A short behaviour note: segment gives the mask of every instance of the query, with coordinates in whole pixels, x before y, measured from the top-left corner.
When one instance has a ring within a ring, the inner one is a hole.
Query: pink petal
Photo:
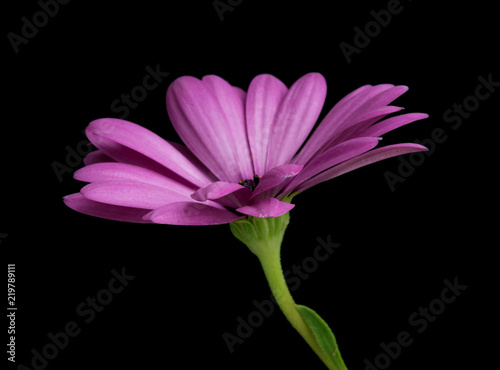
[[[236,93],[240,99],[242,103],[244,106],[245,108],[246,104],[247,92],[239,87],[233,86],[233,88]]]
[[[190,194],[194,189],[167,177],[145,168],[127,164],[114,162],[116,163],[98,163],[81,168],[74,173],[74,178],[80,181],[91,182],[118,181],[128,181],[149,184],[161,187],[182,194]]]
[[[372,149],[377,145],[380,139],[379,138],[366,137],[362,138],[356,138],[343,142],[319,155],[306,165],[300,174],[294,178],[283,192],[285,194],[291,193],[302,183],[324,171],[338,164],[348,160]]]
[[[104,162],[115,162],[113,159],[100,150],[96,150],[96,151],[91,152],[87,155],[85,157],[83,160],[84,164],[87,165]]]
[[[106,154],[119,162],[129,163],[142,167],[148,168],[160,173],[164,173],[168,172],[176,175],[198,186],[204,186],[213,181],[213,177],[207,176],[206,172],[190,162],[188,158],[179,151],[177,147],[171,144],[152,132],[140,126],[130,122],[117,119],[108,118],[94,121],[90,123],[86,130],[87,136],[92,143]],[[168,176],[173,178],[176,176]]]
[[[266,171],[283,164],[289,163],[291,159],[302,145],[309,134],[320,114],[326,97],[326,82],[323,76],[318,73],[311,73],[304,76],[294,83],[284,98],[276,114],[275,120],[271,128],[267,160]]]
[[[185,225],[215,225],[231,223],[242,217],[224,209],[215,208],[205,204],[186,202],[180,202],[167,205],[151,212],[144,217],[146,219],[158,224]]]
[[[261,176],[265,173],[269,141],[270,130],[275,120],[276,113],[283,99],[288,91],[288,88],[278,79],[271,75],[263,74],[255,77],[250,84],[247,95],[246,110],[247,130],[249,143],[254,166],[255,174]]]
[[[252,194],[251,190],[239,184],[220,182],[216,182],[202,189],[200,189],[191,195],[193,199],[204,202],[208,200],[215,200],[219,204],[226,207],[235,208],[241,207],[247,203]]]
[[[374,86],[367,85],[360,88],[351,93],[336,104],[321,122],[295,159],[294,163],[306,164],[314,154],[327,143],[332,141],[339,133],[346,129],[345,122],[353,118],[353,114],[359,113],[362,107],[374,97],[387,91],[395,87],[394,85],[386,84]],[[367,112],[363,109],[361,113]]]
[[[382,108],[396,99],[407,91],[408,91],[408,86],[395,86],[385,90],[380,93],[375,95],[366,101],[348,116],[342,124],[337,127],[336,134],[337,134],[346,129],[354,125],[358,122],[366,119],[367,116],[371,114],[370,112],[374,110],[378,113],[380,108]]]
[[[366,96],[367,92],[371,91],[373,87],[372,85],[364,85],[354,90],[345,96],[336,104],[332,110],[334,113],[339,111],[339,110],[343,109],[344,106],[350,102],[352,102],[354,98],[360,99],[359,98],[359,97]],[[388,86],[394,86],[392,85],[385,85]]]
[[[386,106],[381,108],[376,109],[365,114],[356,119],[357,123],[351,125],[337,135],[332,137],[330,141],[326,141],[321,148],[320,147],[309,160],[309,162],[326,151],[338,145],[343,142],[359,137],[373,137],[375,136],[365,134],[364,130],[372,124],[383,118],[389,114],[403,109],[404,108],[390,106]],[[299,155],[292,160],[292,163],[298,163]]]
[[[217,179],[213,173],[207,168],[203,164],[187,147],[181,144],[174,142],[167,142],[171,145],[193,165],[201,171],[205,177],[211,179],[211,181],[216,181]]]
[[[211,184],[204,188],[199,189],[191,195],[192,198],[198,201],[215,200],[237,191],[243,191],[251,193],[251,190],[239,184],[223,182],[219,181]]]
[[[242,90],[230,85],[228,82],[217,76],[213,75],[203,76],[202,82],[208,86],[211,87],[230,125],[222,129],[231,131],[231,143],[236,150],[233,155],[238,154],[238,163],[241,169],[242,179],[240,176],[239,180],[252,178],[254,172],[249,149],[246,129],[245,106],[246,100],[242,94]]]
[[[364,135],[371,136],[379,136],[405,125],[418,120],[424,119],[429,117],[428,114],[418,113],[410,113],[390,118],[380,122],[370,127],[363,132]]]
[[[366,101],[345,120],[344,126],[349,125],[350,127],[355,120],[369,112],[378,108],[383,107],[392,102],[409,90],[407,86],[395,86],[380,92],[382,93],[377,94]]]
[[[182,201],[193,201],[188,194],[181,194],[165,188],[154,185],[147,184],[129,181],[109,181],[105,182],[100,182],[89,184],[81,189],[81,194],[87,199],[102,203],[110,204],[118,206],[152,209],[158,208],[170,203]]]
[[[357,169],[382,160],[393,157],[405,154],[422,151],[427,151],[428,149],[421,145],[410,143],[400,144],[392,145],[376,149],[347,161],[336,166],[301,184],[295,191],[302,192],[313,186]]]
[[[104,204],[86,199],[82,194],[78,193],[64,197],[64,202],[67,206],[76,211],[87,215],[116,221],[138,223],[150,223],[150,220],[145,220],[142,218],[152,210],[148,209],[144,209],[124,207]]]
[[[381,135],[369,135],[364,132],[366,129],[376,122],[390,114],[400,111],[405,108],[390,106],[383,106],[383,107],[372,110],[357,118],[344,130],[337,135],[318,152],[321,153],[325,150],[330,148],[344,141],[358,137],[376,137]]]
[[[215,76],[207,76],[201,81],[191,76],[184,76],[174,81],[167,90],[167,109],[173,125],[179,135],[186,145],[221,181],[234,182],[252,178],[254,174],[246,132],[243,102],[239,93],[225,81]]]
[[[302,165],[283,165],[274,168],[264,174],[260,180],[258,185],[255,189],[252,195],[252,199],[256,197],[264,192],[284,183],[298,174],[299,174],[303,167]]]
[[[288,212],[293,209],[295,205],[290,203],[280,201],[275,198],[266,198],[264,199],[258,200],[250,205],[242,207],[237,209],[238,212],[254,217],[261,218],[278,217]]]

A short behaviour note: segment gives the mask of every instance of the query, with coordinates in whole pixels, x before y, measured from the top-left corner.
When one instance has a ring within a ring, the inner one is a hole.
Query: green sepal
[[[313,333],[320,347],[324,353],[330,360],[336,370],[348,370],[340,354],[334,334],[328,325],[314,310],[302,305],[296,305],[297,310]]]
[[[271,250],[277,251],[278,253],[287,227],[290,219],[289,212],[281,216],[273,218],[267,218],[263,219],[249,216],[248,217],[234,222],[230,224],[230,228],[234,236],[243,243],[256,255],[260,258]]]
[[[230,228],[234,236],[243,243],[256,255],[261,258],[263,252],[266,253],[270,249],[277,249],[279,251],[286,229],[290,221],[290,215],[287,213],[278,217],[262,218],[258,218],[250,216],[245,217],[230,224]],[[291,203],[293,199],[299,192],[290,194],[281,200],[283,202]]]

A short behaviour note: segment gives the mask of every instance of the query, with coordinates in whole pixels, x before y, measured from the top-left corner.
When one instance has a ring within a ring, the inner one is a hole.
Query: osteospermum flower
[[[99,149],[85,157],[85,167],[75,172],[74,178],[90,183],[78,193],[65,197],[65,203],[70,207],[85,214],[119,221],[185,225],[208,225],[229,223],[233,235],[242,242],[258,257],[277,303],[286,317],[329,369],[346,370],[332,331],[315,311],[295,303],[287,286],[280,262],[280,248],[289,220],[289,212],[294,206],[291,202],[294,196],[318,184],[372,163],[394,156],[426,150],[424,146],[408,143],[376,148],[383,134],[411,122],[428,117],[421,113],[412,113],[385,118],[403,108],[387,105],[407,91],[407,87],[386,84],[374,86],[366,85],[352,92],[335,105],[310,136],[324,104],[326,93],[326,82],[320,73],[310,73],[297,80],[289,89],[278,79],[270,75],[259,75],[252,80],[247,92],[216,76],[206,76],[201,80],[191,77],[182,77],[173,82],[167,92],[167,109],[173,125],[185,145],[169,142],[138,125],[117,119],[102,119],[91,122],[86,131],[88,138]]]
[[[310,73],[299,79],[289,88],[274,76],[263,74],[254,78],[246,92],[216,76],[206,76],[200,80],[191,76],[180,77],[171,84],[167,92],[167,111],[174,127],[185,145],[167,141],[146,129],[133,123],[113,118],[99,119],[90,123],[86,130],[87,137],[99,150],[89,154],[85,159],[86,166],[75,172],[74,178],[89,183],[78,193],[65,197],[64,202],[76,211],[97,217],[128,222],[185,225],[209,225],[230,223],[249,216],[263,219],[282,216],[292,210],[291,197],[318,184],[372,163],[403,154],[426,150],[424,146],[408,143],[377,147],[383,134],[414,121],[426,118],[427,114],[415,113],[386,117],[403,109],[389,104],[409,89],[405,86],[381,85],[361,87],[349,94],[334,106],[309,137],[322,110],[326,95],[326,81],[320,73]]]

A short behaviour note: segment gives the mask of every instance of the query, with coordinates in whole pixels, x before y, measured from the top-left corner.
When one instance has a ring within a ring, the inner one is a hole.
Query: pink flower
[[[201,80],[188,76],[180,77],[171,84],[167,92],[167,109],[174,127],[185,145],[169,142],[144,128],[133,123],[117,119],[107,118],[91,122],[86,131],[88,138],[99,149],[85,157],[86,166],[75,172],[74,178],[88,183],[80,192],[64,198],[65,203],[74,210],[97,217],[128,222],[185,225],[208,225],[230,223],[246,216],[262,218],[277,217],[289,212],[294,206],[287,199],[290,195],[302,192],[315,185],[380,160],[408,153],[427,150],[423,146],[410,143],[392,145],[376,148],[383,134],[411,122],[429,117],[421,113],[412,113],[383,118],[402,109],[389,104],[409,89],[405,86],[381,85],[360,87],[338,102],[307,140],[322,110],[326,95],[326,81],[320,73],[310,73],[299,79],[289,89],[274,76],[263,74],[255,77],[246,92],[213,75],[206,76]]]

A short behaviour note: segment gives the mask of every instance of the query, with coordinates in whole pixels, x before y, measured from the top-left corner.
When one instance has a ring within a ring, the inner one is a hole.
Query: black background
[[[403,9],[348,64],[339,46],[342,41],[352,45],[356,26],[362,28],[373,19],[369,11],[387,9],[387,1],[328,5],[323,2],[283,2],[243,1],[220,19],[211,2],[160,2],[72,1],[61,8],[16,54],[6,35],[10,32],[21,34],[22,16],[30,19],[41,7],[35,0],[11,5],[3,11],[4,115],[2,126],[2,192],[1,249],[8,253],[4,263],[16,263],[17,363],[31,367],[32,349],[40,351],[49,341],[47,334],[61,331],[68,322],[76,321],[81,331],[45,368],[49,369],[132,368],[321,369],[323,365],[279,313],[275,313],[230,353],[223,340],[224,332],[236,333],[238,316],[245,318],[255,309],[251,301],[268,299],[269,289],[255,257],[232,236],[227,225],[208,227],[183,227],[125,224],[81,215],[65,207],[61,197],[78,191],[82,185],[65,172],[60,182],[52,167],[54,161],[66,165],[67,146],[75,150],[85,138],[82,132],[91,119],[119,116],[111,108],[111,102],[141,83],[147,66],[171,73],[126,117],[169,140],[178,141],[166,113],[164,100],[167,87],[177,76],[216,74],[245,89],[255,74],[272,73],[289,85],[303,74],[314,71],[324,74],[330,88],[322,117],[343,96],[363,84],[393,83],[407,85],[411,89],[395,103],[410,112],[427,112],[431,117],[384,136],[384,144],[430,139],[432,130],[442,128],[448,137],[392,192],[384,177],[385,170],[398,174],[399,159],[387,160],[317,186],[298,197],[283,245],[283,263],[285,270],[311,256],[319,238],[341,244],[332,257],[318,266],[294,293],[297,302],[313,307],[332,326],[348,369],[365,369],[364,358],[372,361],[381,352],[380,343],[393,342],[401,331],[410,332],[414,342],[389,364],[391,369],[479,368],[490,348],[488,311],[494,303],[488,263],[493,259],[496,240],[486,240],[495,216],[488,216],[496,207],[488,188],[495,181],[495,170],[487,158],[497,119],[498,91],[486,100],[455,130],[443,118],[443,113],[475,92],[478,76],[500,78],[494,58],[498,44],[495,11],[479,2],[439,4],[421,1],[401,1]],[[469,287],[421,334],[409,324],[408,317],[440,296],[445,278]],[[136,277],[88,324],[76,312],[77,306],[107,286],[115,269]]]

